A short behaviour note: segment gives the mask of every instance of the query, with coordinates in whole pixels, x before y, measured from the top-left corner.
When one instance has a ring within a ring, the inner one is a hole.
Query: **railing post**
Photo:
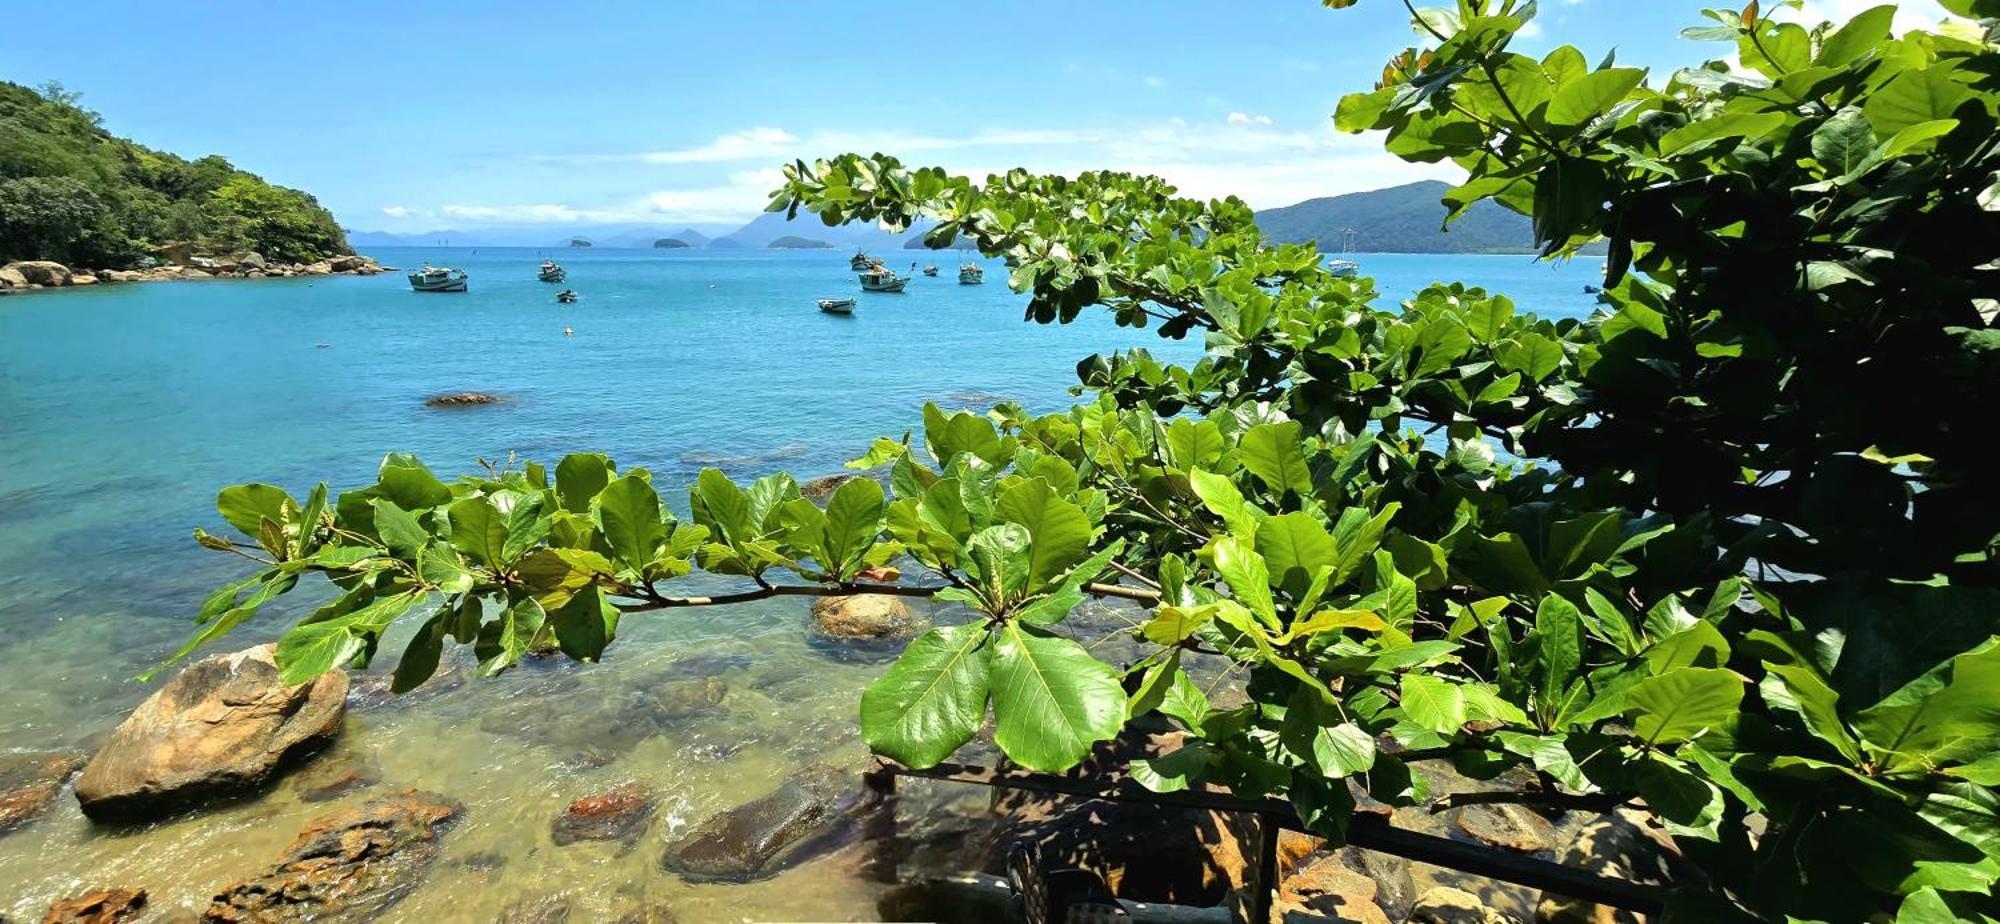
[[[1275,899],[1283,880],[1277,865],[1279,839],[1282,828],[1273,817],[1259,812],[1257,816],[1259,832],[1259,846],[1256,879],[1252,897],[1251,924],[1275,924]]]

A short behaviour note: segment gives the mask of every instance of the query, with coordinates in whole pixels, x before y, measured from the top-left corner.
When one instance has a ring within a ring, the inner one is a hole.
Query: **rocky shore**
[[[145,268],[93,270],[69,267],[52,261],[19,261],[0,265],[0,295],[39,289],[74,287],[108,283],[148,282],[224,278],[260,279],[344,275],[374,275],[389,271],[372,258],[358,255],[340,255],[309,263],[287,263],[268,260],[259,253],[247,251],[223,255],[197,255],[168,253],[154,265]]]

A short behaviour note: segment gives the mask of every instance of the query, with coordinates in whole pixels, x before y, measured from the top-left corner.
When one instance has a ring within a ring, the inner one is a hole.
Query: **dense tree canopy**
[[[80,107],[78,95],[52,83],[40,92],[0,80],[0,260],[49,259],[97,268],[126,267],[163,242],[189,242],[214,253],[253,249],[276,261],[304,262],[351,251],[338,224],[310,195],[270,184],[214,155],[191,162],[111,135],[102,128],[100,116]]]
[[[1565,46],[1538,60],[1508,50],[1534,4],[1463,0],[1453,9],[1412,11],[1425,43],[1390,62],[1378,87],[1340,102],[1341,129],[1384,132],[1390,152],[1464,167],[1451,207],[1489,199],[1528,215],[1547,255],[1608,241],[1607,310],[1589,319],[1544,320],[1480,289],[1444,284],[1383,307],[1369,279],[1334,277],[1313,249],[1270,243],[1240,200],[1183,200],[1162,180],[1114,173],[964,179],[874,154],[790,165],[772,209],[899,225],[935,218],[934,236],[1010,257],[1031,320],[1065,323],[1092,306],[1168,337],[1203,336],[1208,350],[1192,367],[1164,365],[1138,349],[1080,363],[1088,400],[1063,414],[925,412],[920,432],[880,441],[854,466],[887,474],[842,485],[822,509],[783,474],[740,485],[710,470],[691,487],[685,519],[663,505],[649,475],[591,454],[441,482],[413,458],[390,456],[372,487],[298,501],[268,484],[226,488],[218,506],[245,539],[197,538],[262,564],[202,606],[199,645],[317,571],[344,592],[284,635],[277,658],[292,679],[369,660],[385,626],[412,611],[425,621],[395,669],[399,689],[422,683],[454,640],[499,672],[542,641],[588,661],[631,614],[797,593],[918,593],[964,605],[975,618],[920,636],[860,701],[862,734],[877,752],[917,766],[947,759],[991,717],[1000,749],[1029,769],[1067,769],[1131,717],[1158,711],[1191,733],[1182,749],[1134,768],[1158,789],[1205,783],[1289,799],[1316,832],[1341,837],[1359,791],[1393,804],[1442,804],[1411,766],[1441,760],[1496,787],[1481,798],[1585,811],[1640,807],[1668,829],[1702,877],[1673,891],[1670,918],[1683,921],[1993,920],[2000,847],[2000,574],[1994,563],[2000,508],[1977,436],[2000,395],[1993,242],[2000,239],[2000,64],[1991,17],[1893,37],[1888,6],[1815,29],[1722,10],[1690,37],[1731,42],[1741,67],[1718,63],[1657,79]],[[1108,665],[1063,633],[1064,616],[1093,592],[1151,603],[1143,661]],[[1248,678],[1246,705],[1212,704],[1180,666],[1194,652],[1224,655]],[[677,595],[675,583],[698,570],[741,579],[730,595]],[[1992,0],[1944,0],[1962,17],[2000,15]]]

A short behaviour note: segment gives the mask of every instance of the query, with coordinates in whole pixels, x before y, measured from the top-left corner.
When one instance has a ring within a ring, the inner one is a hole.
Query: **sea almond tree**
[[[933,244],[963,241],[1009,259],[1030,320],[1066,323],[1088,308],[1208,348],[1193,366],[1165,365],[1141,350],[1088,358],[1077,369],[1090,399],[1061,414],[923,412],[921,430],[875,444],[822,508],[782,474],[743,484],[705,470],[676,517],[647,474],[589,454],[442,481],[412,457],[390,455],[372,486],[296,499],[268,484],[224,489],[218,509],[242,538],[196,537],[259,566],[203,604],[191,652],[315,573],[340,593],[284,634],[276,656],[289,681],[370,662],[384,629],[401,618],[422,622],[394,669],[398,691],[424,683],[448,645],[470,645],[487,674],[546,644],[593,661],[632,615],[794,594],[894,593],[958,602],[975,618],[921,635],[860,699],[861,733],[876,752],[917,767],[946,760],[991,718],[999,748],[1027,769],[1064,770],[1135,716],[1158,712],[1189,732],[1184,747],[1133,768],[1162,791],[1200,783],[1290,800],[1315,832],[1342,838],[1357,791],[1393,804],[1513,801],[1587,812],[1638,807],[1663,823],[1702,878],[1673,891],[1672,921],[1992,921],[2000,860],[2000,571],[1994,563],[2000,494],[1984,439],[2000,397],[2000,79],[1995,0],[1942,0],[1959,19],[1895,37],[1889,5],[1817,29],[1724,10],[1687,37],[1729,43],[1736,60],[1656,76],[1564,46],[1539,59],[1508,50],[1534,3],[1460,0],[1453,9],[1410,10],[1423,44],[1390,60],[1377,87],[1339,102],[1339,129],[1378,133],[1398,157],[1459,165],[1467,178],[1444,198],[1452,216],[1485,199],[1527,215],[1547,257],[1607,242],[1604,311],[1586,320],[1544,320],[1478,288],[1442,284],[1385,307],[1369,280],[1331,275],[1316,248],[1267,241],[1240,200],[1190,201],[1159,179],[1115,173],[1045,176],[1018,170],[976,182],[876,154],[789,165],[771,209],[899,227],[933,218]],[[1114,667],[1063,634],[1064,617],[1091,593],[1147,603],[1144,660]],[[1247,680],[1247,704],[1212,705],[1180,666],[1195,651],[1227,657]],[[1411,765],[1428,761],[1530,784],[1435,799]],[[736,580],[724,595],[680,592],[697,571]]]

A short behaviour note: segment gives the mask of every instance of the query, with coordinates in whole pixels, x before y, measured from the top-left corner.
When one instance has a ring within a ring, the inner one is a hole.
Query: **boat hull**
[[[547,283],[559,283],[565,281],[566,277],[566,273],[562,271],[558,271],[553,273],[548,273],[538,274],[538,280]]]
[[[851,314],[855,306],[855,301],[851,299],[822,299],[817,302],[819,310],[826,313],[845,315]]]

